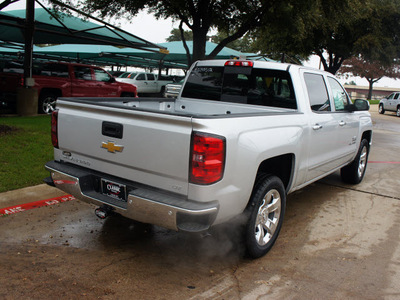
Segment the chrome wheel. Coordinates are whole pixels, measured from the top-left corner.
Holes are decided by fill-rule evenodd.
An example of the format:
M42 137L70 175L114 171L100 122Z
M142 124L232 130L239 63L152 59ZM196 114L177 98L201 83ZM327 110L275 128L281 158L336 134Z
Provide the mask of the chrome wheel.
M273 175L263 174L259 174L257 178L249 204L246 210L248 214L248 218L245 228L245 240L247 253L253 258L257 258L266 254L273 246L279 234L283 221L286 204L286 197L285 188L280 178Z
M54 97L49 96L49 97L44 98L42 102L42 111L47 114L50 114L55 110L56 100Z
M379 114L384 114L385 110L384 109L383 104L380 104L378 110Z
M369 143L367 139L363 139L360 144L358 152L353 162L346 166L341 169L341 176L342 180L346 183L353 184L357 184L362 181L366 171L368 161L369 147Z
M398 107L396 113L397 117L400 117L400 107Z
M280 193L275 189L268 192L264 197L260 206L258 210L257 217L255 225L255 238L257 242L260 246L264 246L270 241L277 229L279 222L281 210L281 200Z
M358 176L361 178L363 175L366 167L368 154L368 151L366 146L365 145L362 149L360 156L358 168Z

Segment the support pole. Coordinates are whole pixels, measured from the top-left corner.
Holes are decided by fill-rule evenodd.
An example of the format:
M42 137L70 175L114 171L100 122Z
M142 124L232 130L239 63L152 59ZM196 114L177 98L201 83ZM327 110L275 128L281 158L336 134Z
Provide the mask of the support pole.
M33 61L33 46L34 24L34 12L35 0L26 0L26 12L25 35L24 68L24 86L17 89L17 113L21 116L29 116L36 115L38 111L38 99L37 90L33 89L34 81L32 77Z
M33 45L34 23L35 18L34 14L35 0L26 0L26 9L25 40L24 73L24 86L29 88L30 84L30 78L32 78L33 52Z

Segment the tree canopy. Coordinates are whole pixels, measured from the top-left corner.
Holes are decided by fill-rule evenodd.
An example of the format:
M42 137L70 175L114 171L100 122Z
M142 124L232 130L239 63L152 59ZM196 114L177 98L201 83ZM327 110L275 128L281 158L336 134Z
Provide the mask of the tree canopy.
M369 88L368 99L371 99L372 96L373 84L379 81L381 78L386 77L395 79L400 78L400 69L398 65L386 66L380 62L368 60L360 56L354 56L344 62L341 68L339 69L338 74L344 76L352 75L353 76L358 76L366 79L369 84Z
M226 38L222 39L208 58L212 58L229 43L243 36L247 32L265 24L270 18L272 19L283 4L279 1L275 0L171 0L103 0L80 0L78 5L83 9L92 13L99 12L102 17L109 16L119 16L128 14L134 16L141 10L147 9L154 14L156 18L165 18L170 17L180 22L179 27L180 28L183 42L185 42L185 37L183 31L183 25L185 25L193 32L193 54L191 58L188 54L189 63L196 60L205 58L205 47L207 39L207 35L211 28L215 28L219 31L229 33ZM309 1L307 0L297 0L300 1Z
M80 9L93 13L97 12L103 17L134 16L140 11L146 9L157 18L171 18L179 22L179 30L174 30L171 39L183 41L188 57L188 65L197 59L214 58L217 53L230 43L237 41L234 48L264 54L273 54L275 58L290 56L297 60L306 58L313 54L318 55L325 70L335 74L346 59L360 55L368 59L390 65L400 54L400 0L291 0L285 1L269 0L126 0L77 0ZM205 47L211 29L218 30L218 35L212 39L219 45L206 58ZM191 56L185 40L193 39L193 55ZM191 32L184 31L184 24ZM62 0L68 3L72 0Z
M335 74L346 59L360 54L385 64L393 63L393 58L398 57L399 41L398 33L400 29L400 10L399 1L395 0L345 0L341 1L331 0L310 0L310 7L298 7L304 5L300 1L285 9L286 19L292 20L285 25L283 19L269 27L258 28L255 33L258 46L264 52L295 54L307 57L313 54L318 55L326 71Z

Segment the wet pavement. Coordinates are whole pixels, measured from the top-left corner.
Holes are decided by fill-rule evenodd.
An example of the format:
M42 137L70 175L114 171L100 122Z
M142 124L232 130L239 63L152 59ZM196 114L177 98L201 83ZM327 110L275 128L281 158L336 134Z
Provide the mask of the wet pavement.
M275 246L265 257L255 260L244 258L239 236L235 236L234 226L222 225L208 235L192 235L170 231L159 227L141 226L128 219L114 216L102 221L94 215L94 206L75 200L0 217L0 299L41 299L45 298L72 299L295 299L306 298L314 299L400 299L400 119L393 114L379 115L373 106L374 136L366 176L361 184L354 186L342 184L338 172L288 196L284 225ZM0 208L61 196L61 192L44 184L16 191L0 194Z

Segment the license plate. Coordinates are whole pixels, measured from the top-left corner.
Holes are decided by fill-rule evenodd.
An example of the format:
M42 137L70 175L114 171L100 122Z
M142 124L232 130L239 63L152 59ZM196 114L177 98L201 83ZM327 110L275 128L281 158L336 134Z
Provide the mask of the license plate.
M126 186L118 183L113 182L108 180L102 179L102 192L103 194L118 200L126 202Z

